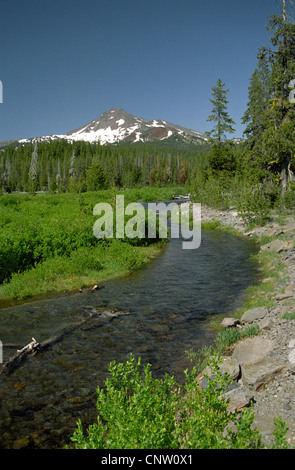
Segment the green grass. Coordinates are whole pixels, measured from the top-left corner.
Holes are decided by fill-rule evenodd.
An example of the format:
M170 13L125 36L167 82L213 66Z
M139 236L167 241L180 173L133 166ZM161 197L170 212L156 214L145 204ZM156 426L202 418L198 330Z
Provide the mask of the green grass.
M203 227L201 228L209 231L213 231L217 229L221 229L222 227L222 226L221 222L217 220L212 220L214 221L210 221L202 222L201 226Z
M282 319L291 320L295 320L295 312L286 312L282 315Z
M244 329L226 329L217 334L215 341L216 349L220 355L226 354L230 347L239 341L243 339L250 338L257 335L259 333L259 329L258 325L251 325Z
M141 267L162 250L163 244L156 240L153 244L148 245L152 240L119 240L115 239L99 240L93 235L93 226L97 216L92 215L94 206L101 202L111 203L114 208L116 194L124 194L126 205L139 199L147 201L170 199L174 193L187 192L177 186L166 188L145 188L122 191L108 190L78 194L67 193L63 194L12 194L0 196L0 300L1 304L11 300L20 300L33 296L76 289L92 285L101 281L126 274Z
M46 260L36 266L21 273L14 273L9 281L0 286L0 302L10 299L21 300L30 297L66 291L70 291L94 285L109 279L125 275L141 267L155 256L161 252L163 246L158 244L147 247L134 247L119 241L115 241L107 248L100 246L93 248L81 248L74 252L68 257L57 256Z

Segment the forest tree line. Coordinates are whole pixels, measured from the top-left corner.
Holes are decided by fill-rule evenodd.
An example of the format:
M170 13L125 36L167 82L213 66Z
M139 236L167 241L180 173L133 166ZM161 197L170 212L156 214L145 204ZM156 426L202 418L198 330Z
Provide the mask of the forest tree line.
M81 192L112 188L130 188L138 186L160 186L168 184L187 184L192 182L192 178L199 162L204 159L210 147L208 144L178 148L157 144L100 145L99 143L89 143L81 141L71 143L65 140L45 142L37 142L30 144L8 147L0 153L0 186L4 192L12 192L16 191L25 192L47 191L52 192Z

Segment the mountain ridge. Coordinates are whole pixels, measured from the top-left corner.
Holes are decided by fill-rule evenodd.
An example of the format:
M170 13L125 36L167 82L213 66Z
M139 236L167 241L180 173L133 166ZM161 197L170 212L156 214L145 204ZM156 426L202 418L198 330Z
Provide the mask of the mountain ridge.
M108 144L162 141L172 138L177 141L190 144L200 144L208 141L206 135L189 128L171 123L161 119L156 119L148 121L140 117L135 116L125 111L121 108L115 108L113 107L95 119L84 125L63 134L53 134L45 136L12 140L8 141L0 142L0 147L18 143L22 144L29 143L36 141L40 142L45 141L65 139L69 141L76 141L80 140L93 143L98 142L103 145Z

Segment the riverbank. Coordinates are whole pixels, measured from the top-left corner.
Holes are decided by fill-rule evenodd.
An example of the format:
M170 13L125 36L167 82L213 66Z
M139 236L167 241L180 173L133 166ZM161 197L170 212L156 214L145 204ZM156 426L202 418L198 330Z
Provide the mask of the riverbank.
M75 266L72 267L69 261L64 259L58 259L50 260L42 264L27 272L14 276L13 281L4 285L0 286L0 306L3 308L55 294L70 292L89 290L99 288L104 282L128 276L138 269L142 268L153 259L159 256L165 248L165 243L158 243L145 247L131 247L119 242L120 243L113 243L112 246L105 248L99 246L91 251L92 256L97 258L102 265L102 268L97 270L93 269L86 270L81 274L75 270ZM80 253L78 251L77 258Z
M268 446L273 442L274 418L281 417L288 427L287 440L291 447L295 446L295 398L294 394L295 384L295 250L294 246L295 218L291 215L273 214L273 220L263 227L255 227L250 230L235 210L221 211L202 206L202 224L219 224L220 228L229 229L248 237L255 238L261 247L257 259L261 266L261 277L260 284L248 290L249 294L244 306L233 314L233 318L223 319L220 329L245 329L250 325L258 327L259 332L256 337L240 341L230 348L224 360L225 370L230 373L234 381L232 389L228 395L231 410L240 409L252 403L255 416L253 426L260 430L264 443ZM199 375L201 387L203 375Z

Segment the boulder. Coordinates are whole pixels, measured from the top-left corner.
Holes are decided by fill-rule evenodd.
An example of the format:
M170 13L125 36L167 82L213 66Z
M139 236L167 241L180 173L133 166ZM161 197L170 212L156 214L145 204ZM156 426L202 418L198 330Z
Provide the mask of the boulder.
M257 392L262 386L270 381L277 375L281 373L284 368L283 364L277 361L267 358L263 358L258 362L251 364L252 363L242 365L242 378L243 384L247 384L249 387L253 387Z
M227 407L227 411L231 413L234 413L235 411L239 411L243 408L249 406L251 402L254 398L253 395L247 387L243 386L242 386L231 390L225 393L223 396L226 400L229 400L229 403Z
M271 226L262 234L265 236L269 237L273 237L278 236L284 233L284 232L281 227L276 225L277 226Z
M235 359L230 356L222 358L224 359L220 366L220 370L222 374L228 374L232 380L237 380L240 375L240 366L239 364Z
M226 374L233 380L237 380L240 375L240 365L236 360L229 356L223 358L223 362L219 365L219 369L222 375ZM204 389L208 387L208 379L215 378L215 372L212 376L212 371L208 365L202 372L198 375L197 380L199 384L199 389Z
M282 242L280 240L276 239L269 243L264 245L259 249L262 251L273 251L277 253L279 253L285 250L286 249Z
M237 361L240 365L249 364L254 364L267 356L274 348L274 344L271 340L258 336L256 337L247 339L237 344L235 348L231 357Z
M273 320L268 316L267 316L260 320L258 324L260 330L266 330L270 329L273 324Z
M256 320L260 320L264 318L268 312L268 311L266 307L259 307L252 309L245 311L241 319L241 322L244 323L251 323Z
M224 328L229 328L237 326L240 322L238 319L232 318L224 318L221 324Z

